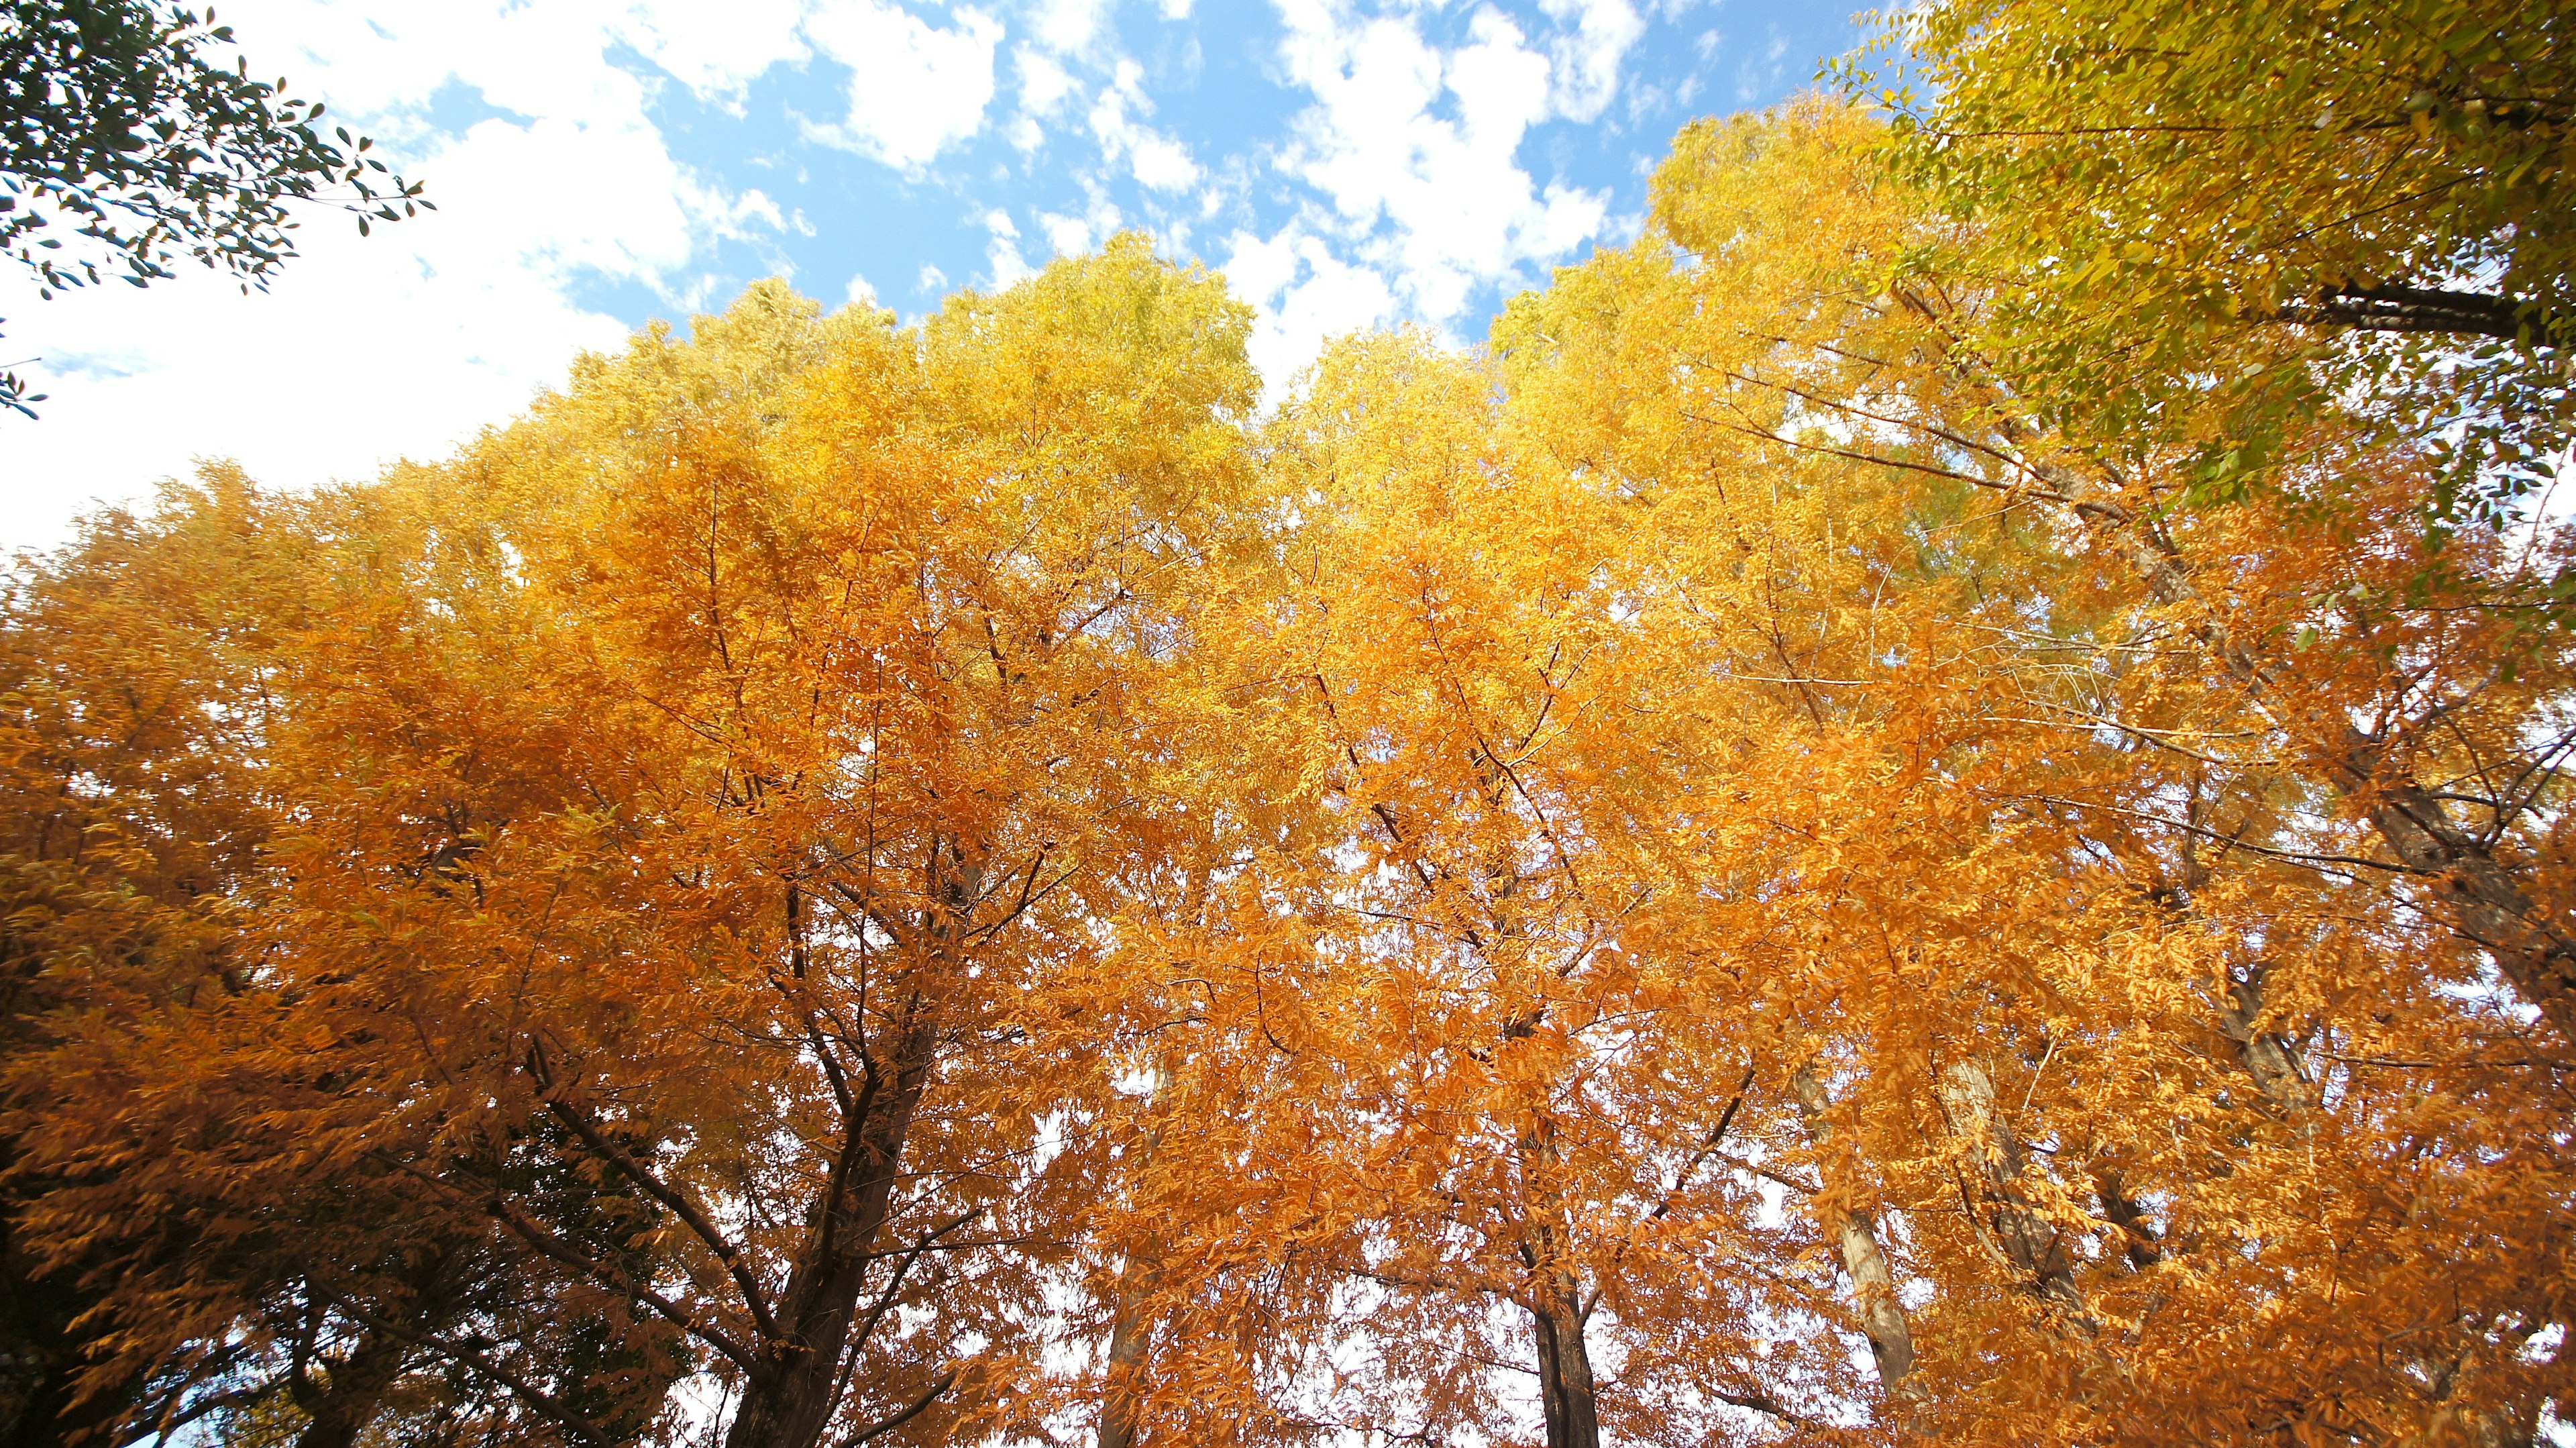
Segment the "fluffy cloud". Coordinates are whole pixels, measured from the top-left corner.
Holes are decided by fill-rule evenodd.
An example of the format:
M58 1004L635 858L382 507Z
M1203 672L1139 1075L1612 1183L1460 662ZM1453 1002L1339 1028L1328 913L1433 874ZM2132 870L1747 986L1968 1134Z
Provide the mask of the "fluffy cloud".
M1055 253L1060 256L1078 255L1092 250L1119 229L1124 218L1096 178L1085 177L1084 181L1085 205L1078 213L1038 212L1037 219Z
M129 498L201 456L237 458L263 480L298 485L366 473L400 455L431 456L524 406L580 349L618 346L629 326L574 299L585 285L639 285L678 308L702 302L687 274L719 242L762 241L783 224L777 206L757 190L735 190L676 161L647 114L647 85L610 60L611 47L679 43L680 29L644 33L633 10L606 4L457 3L401 13L338 0L234 0L224 18L264 41L253 66L280 70L380 137L408 173L433 177L440 209L360 240L345 219L316 215L300 234L303 253L268 293L245 296L221 277L193 272L141 292L117 286L38 303L16 276L0 280L12 355L40 354L52 401L8 438L0 531L13 544L58 538L67 515L96 497ZM694 75L719 93L794 53L793 37L772 29L767 61L747 46L707 59ZM460 85L503 113L451 134L428 123L434 99Z
M808 9L808 0L729 0L725 5L649 4L631 0L617 26L624 39L646 58L703 97L720 101L739 114L742 95L751 82L781 62L802 64L810 53L799 30Z
M1574 31L1559 36L1549 47L1552 64L1554 109L1569 120L1590 121L1600 115L1616 92L1621 62L1645 31L1645 23L1629 0L1541 0L1542 9L1555 20L1575 22Z
M1237 295L1254 305L1258 319L1247 349L1265 381L1265 403L1278 402L1294 374L1311 361L1330 338L1382 322L1395 313L1398 299L1379 271L1343 260L1325 240L1301 223L1294 223L1265 239L1238 230L1231 238L1222 271Z
M1006 288L1034 272L1018 247L1019 230L1006 211L994 209L986 213L982 221L989 234L986 255L992 285L996 288Z
M1776 55L1690 56L1679 0L1275 0L1279 45L1244 65L1201 50L1189 0L512 0L393 7L382 0L226 0L256 72L285 73L430 185L441 210L360 240L342 217L308 216L303 255L267 294L247 296L207 274L38 303L16 277L0 273L1 359L43 354L31 371L52 397L39 424L0 423L0 544L50 540L80 499L132 496L200 456L237 457L262 479L291 486L365 475L396 456L433 456L520 409L583 348L615 348L640 319L721 305L746 268L788 270L791 256L856 301L890 276L935 296L955 279L1005 287L1049 253L1089 251L1120 226L1144 226L1175 256L1200 232L1260 319L1252 347L1274 395L1330 335L1405 318L1465 331L1474 304L1605 232L1608 198L1525 164L1553 123L1662 125L1664 96ZM1632 59L1658 83L1622 86ZM1600 183L1634 186L1630 167Z
M1020 75L1020 101L1023 112L1032 117L1050 116L1061 110L1066 102L1078 89L1076 80L1055 57L1024 46L1016 54L1016 66Z
M1113 0L1037 0L1029 19L1029 28L1039 43L1059 55L1074 56L1090 53L1105 34Z
M892 4L876 0L824 0L804 19L804 33L819 51L851 69L846 119L836 125L808 127L809 138L851 149L906 170L918 170L946 148L977 133L995 89L995 52L1002 35L1002 24L977 10L957 10L953 28L935 27Z
M1489 8L1474 13L1467 44L1445 52L1427 42L1411 15L1362 16L1334 0L1282 0L1289 33L1281 55L1291 75L1316 97L1297 123L1297 143L1285 160L1286 169L1327 198L1357 256L1380 269L1422 318L1444 324L1461 314L1473 289L1510 277L1521 264L1560 257L1601 230L1607 203L1595 193L1556 184L1540 187L1518 161L1518 151L1530 128L1572 104L1593 104L1585 66L1617 37L1609 29L1589 52L1577 27L1565 66L1580 82L1571 93L1556 82L1560 64L1530 45L1518 23ZM1591 10L1626 10L1614 0Z
M1105 156L1113 163L1124 162L1138 183L1157 191L1180 191L1196 185L1202 173L1185 146L1143 124L1136 116L1153 110L1143 91L1143 69L1131 59L1122 58L1116 62L1111 80L1090 113L1089 122Z

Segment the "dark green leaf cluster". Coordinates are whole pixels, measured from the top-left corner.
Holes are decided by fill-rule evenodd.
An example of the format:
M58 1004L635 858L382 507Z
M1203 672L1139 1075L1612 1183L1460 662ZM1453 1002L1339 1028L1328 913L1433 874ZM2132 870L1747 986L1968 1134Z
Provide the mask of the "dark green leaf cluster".
M371 154L372 142L341 128L319 130L324 106L287 95L284 82L253 79L245 57L222 63L235 38L213 15L147 0L9 0L0 13L0 250L35 273L42 296L116 277L138 287L173 276L172 265L187 259L261 287L295 250L291 205L317 201L353 212L363 233L373 220L402 220L426 205L420 183L407 181ZM27 412L23 383L0 377L0 405Z

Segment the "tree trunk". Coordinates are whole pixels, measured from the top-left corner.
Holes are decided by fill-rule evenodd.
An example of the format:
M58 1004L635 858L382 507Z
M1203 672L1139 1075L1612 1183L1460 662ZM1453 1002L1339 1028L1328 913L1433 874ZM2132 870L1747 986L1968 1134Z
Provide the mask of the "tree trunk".
M2450 907L2456 931L2488 952L2517 992L2540 1009L2566 1043L2576 1044L2576 944L2521 890L2512 873L2415 778L2389 767L2384 744L2339 717L2283 717L2268 672L2209 613L2174 546L2101 489L2063 469L2044 468L2043 478L2068 493L2080 518L2124 548L2149 592L2162 603L2190 605L2204 615L2191 629L2231 681L2280 723L2311 736L2299 742L2317 755L2320 773L2338 794L2362 802L2375 832L2407 869L2437 882L2434 894Z
M1138 1438L1143 1397L1148 1384L1146 1365L1153 1323L1151 1308L1163 1246L1159 1236L1150 1236L1132 1249L1118 1279L1096 1448L1134 1448ZM1159 1110L1171 1077L1167 1062L1158 1058L1147 1100L1149 1109L1157 1113L1131 1161L1138 1174L1149 1171L1159 1151L1164 1129Z
M2163 1246L2161 1237L2141 1206L2127 1191L2125 1173L2116 1163L2097 1161L2092 1173L2097 1197L2104 1215L2121 1233L2124 1252L2133 1269L2142 1272L2163 1261Z
M742 1404L725 1440L727 1448L815 1448L840 1404L842 1358L862 1345L849 1340L872 1264L871 1249L885 1225L901 1152L933 1063L938 1026L932 1002L915 993L890 1060L872 1064L844 1142L808 1215L805 1252L792 1270L777 1313L779 1339L765 1345L765 1360L745 1387Z
M409 1345L375 1329L367 1329L350 1355L330 1369L326 1385L298 1384L293 1394L297 1406L307 1415L307 1424L295 1440L294 1448L349 1448L380 1412L384 1393L406 1369Z
M857 1097L845 1105L844 1138L807 1214L804 1244L775 1310L776 1336L762 1345L762 1363L745 1384L742 1403L725 1439L726 1448L815 1448L831 1424L844 1392L843 1361L866 1348L860 1306L886 1223L903 1148L934 1065L942 1026L940 992L983 886L982 868L948 843L932 842L933 900L921 910L917 961L886 1053L866 1052ZM879 1291L889 1304L900 1285L900 1262Z
M2029 1206L2021 1185L2024 1161L2020 1145L1997 1109L1995 1089L1985 1068L1972 1059L1953 1063L1943 1074L1940 1094L1952 1128L1966 1143L1965 1164L1973 1176L1972 1190L1982 1209L1980 1223L1999 1252L2023 1276L2023 1284L2076 1330L2090 1337L2096 1329L2073 1275L2073 1258L2060 1231Z
M2383 741L2367 735L2341 716L2284 709L2271 676L2254 653L2233 637L2201 596L2177 547L2150 519L2140 518L2119 496L2121 481L2114 471L2106 484L2042 460L2031 471L2059 495L2083 525L2125 556L2153 598L2165 604L2186 606L2197 614L2186 626L2232 682L2313 755L2317 771L2338 794L2359 801L2383 842L2407 869L2438 882L2434 894L2450 907L2458 933L2486 950L2518 994L2539 1008L2566 1044L2576 1045L2576 945L2560 922L2535 905L2509 870L2416 779L2390 767ZM1995 396L1997 431L2017 448L2034 434L2003 403L2002 389L1971 359L1952 357L1954 372ZM1937 325L1939 311L1924 299L1898 289L1899 302Z
M1547 1448L1599 1448L1600 1436L1595 1385L1583 1331L1579 1286L1567 1275L1555 1282L1533 1311Z
M1553 1123L1541 1111L1524 1130L1519 1141L1525 1233L1520 1249L1530 1285L1525 1303L1533 1318L1547 1448L1598 1448L1600 1440L1596 1387L1584 1336L1585 1286L1572 1264L1570 1235L1556 1181L1561 1168Z
M1878 1239L1872 1214L1855 1205L1842 1212L1839 1223L1828 1223L1837 1233L1841 1258L1854 1289L1859 1320L1881 1382L1890 1397L1911 1401L1919 1396L1916 1385L1908 1381L1915 1360L1909 1321L1896 1289L1892 1269ZM1792 1087L1802 1124L1820 1153L1827 1140L1826 1112L1831 1102L1811 1067L1802 1067L1792 1076Z
M327 1365L322 1383L313 1382L300 1361L289 1383L290 1396L309 1421L295 1441L295 1448L349 1448L382 1411L385 1394L409 1366L415 1353L412 1341L396 1330L417 1331L430 1328L448 1316L466 1256L461 1244L450 1238L425 1248L399 1279L399 1297L378 1303L372 1311L389 1325L364 1327L348 1357Z
M1132 1261L1121 1276L1110 1341L1097 1440L1098 1448L1133 1448L1137 1441L1151 1326L1145 1303L1152 1290L1150 1275Z
M2285 1117L2300 1118L2310 1104L2308 1084L2287 1042L2274 1033L2256 1029L2263 1005L2263 984L2259 966L2242 981L2229 980L2230 1001L2221 1014L2221 1027L2238 1048L2239 1059L2273 1108Z

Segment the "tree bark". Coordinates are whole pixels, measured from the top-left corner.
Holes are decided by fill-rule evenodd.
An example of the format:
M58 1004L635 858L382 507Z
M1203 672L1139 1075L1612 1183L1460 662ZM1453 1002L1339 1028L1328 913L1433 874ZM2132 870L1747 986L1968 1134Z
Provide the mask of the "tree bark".
M1158 1281L1162 1241L1151 1236L1132 1250L1119 1276L1104 1383L1097 1448L1134 1448L1138 1438L1153 1323L1150 1304ZM1150 1167L1159 1150L1164 1129L1158 1114L1132 1159L1140 1172ZM1169 1069L1158 1059L1148 1099L1158 1105L1169 1080Z
M1542 1112L1534 1116L1520 1138L1524 1232L1520 1250L1529 1277L1525 1304L1533 1319L1547 1448L1599 1448L1600 1436L1596 1386L1584 1334L1586 1309L1584 1285L1571 1260L1571 1241L1556 1180L1561 1167L1553 1123Z
M2503 295L2390 284L2371 285L2348 282L2321 290L2311 302L2284 307L2276 319L2296 324L2338 326L2366 331L2484 337L2533 346L2566 346L2576 331L2565 318L2552 315L2539 301Z
M2098 1200L2105 1217L2120 1232L2125 1255L2133 1269L2142 1272L2163 1261L2163 1246L2161 1237L2138 1202L2127 1192L2125 1174L2117 1164L2097 1161L2092 1174Z
M1131 1274L1142 1276L1134 1263L1121 1275L1119 1294L1113 1318L1097 1440L1098 1448L1134 1448L1138 1438L1151 1324L1141 1300L1152 1291L1150 1281L1129 1282Z
M2242 980L2229 980L2230 1000L2221 1012L2221 1027L2238 1048L2239 1059L2268 1102L2282 1117L2301 1118L2310 1104L2309 1086L2287 1042L2276 1034L2256 1028L2263 1006L2262 978L2258 968Z
M1547 1448L1599 1448L1600 1434L1595 1383L1584 1335L1578 1284L1567 1274L1561 1276L1533 1310Z
M2100 488L2065 469L2042 467L2041 477L2067 495L2080 519L2124 550L2152 596L2162 603L2189 606L2201 615L2190 628L2232 683L2278 722L2310 736L2301 741L2318 761L2317 771L2338 794L2362 803L2373 829L2407 870L2436 882L2435 894L2450 906L2458 933L2485 949L2517 992L2539 1008L2567 1043L2576 1044L2576 943L2536 908L2505 866L2414 778L2390 767L2385 744L2338 717L2307 719L2283 710L2268 672L2209 612L2171 542Z
M417 1347L411 1334L432 1329L449 1315L467 1253L452 1237L423 1249L411 1268L400 1275L397 1300L380 1303L372 1311L388 1322L363 1326L357 1343L346 1358L326 1365L322 1383L315 1383L299 1361L288 1385L291 1398L309 1421L295 1441L295 1448L349 1448L382 1411L386 1393L410 1365Z
M742 1404L725 1440L728 1448L815 1448L839 1404L842 1359L858 1346L849 1340L873 1260L870 1250L885 1225L900 1155L933 1062L938 1022L931 1002L915 994L890 1060L875 1064L828 1178L808 1212L806 1251L792 1269L777 1313L779 1339L764 1345L764 1362L745 1387Z
M295 1440L294 1448L350 1448L381 1410L384 1393L405 1371L411 1345L375 1329L367 1329L348 1357L330 1369L325 1385L298 1382L293 1389L294 1402L307 1416L307 1424Z
M857 1097L846 1107L845 1134L827 1177L808 1210L803 1250L792 1267L775 1316L777 1335L762 1345L762 1361L746 1382L741 1405L725 1439L726 1448L816 1448L840 1406L845 1356L864 1349L864 1335L853 1341L878 1239L887 1222L901 1155L935 1061L942 1022L939 994L983 882L980 866L958 859L941 873L934 903L923 911L918 963L886 1053L867 1052ZM934 869L942 846L933 845Z
M1979 1062L1964 1059L1944 1070L1939 1092L1953 1131L1966 1142L1965 1165L1972 1175L1971 1190L1979 1209L1980 1225L2004 1258L2020 1273L2027 1288L2065 1322L2090 1337L2096 1329L2073 1274L2074 1261L2062 1234L2029 1206L2020 1183L2025 1161L2020 1144L2000 1115L1990 1075Z
M1909 1321L1895 1285L1891 1265L1877 1237L1873 1215L1854 1204L1842 1212L1840 1221L1826 1224L1836 1232L1842 1262L1853 1286L1859 1320L1883 1388L1891 1397L1910 1401L1918 1396L1909 1378L1915 1361ZM1792 1077L1792 1088L1802 1125L1821 1154L1829 1132L1824 1118L1831 1102L1811 1067L1801 1067Z

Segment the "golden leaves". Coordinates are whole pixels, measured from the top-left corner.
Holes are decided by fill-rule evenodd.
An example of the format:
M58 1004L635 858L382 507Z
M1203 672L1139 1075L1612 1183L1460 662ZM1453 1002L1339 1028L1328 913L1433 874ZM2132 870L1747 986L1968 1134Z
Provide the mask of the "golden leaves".
M1255 420L1240 304L1131 239L905 329L763 286L683 344L656 332L449 462L314 496L265 496L226 475L29 572L8 605L9 908L14 1143L49 1174L19 1200L57 1262L101 1261L102 1363L176 1363L180 1400L402 1342L396 1379L513 1440L668 1438L676 1384L722 1384L744 1444L974 1436L1014 1441L1091 1420L1225 1443L1351 1432L1623 1441L2268 1441L2328 1427L2383 1439L2535 1417L2566 1265L2563 1052L2405 827L2508 880L2544 934L2571 898L2558 859L2566 659L2498 619L2553 578L2565 539L2458 541L2428 575L2416 459L2328 411L2303 421L2294 456L2336 487L2185 514L2164 510L2194 454L2042 427L1953 323L1973 299L1891 271L1927 213L1870 162L1868 122L1816 104L1683 137L1646 234L1514 304L1485 360L1404 333L1339 344L1276 417Z

